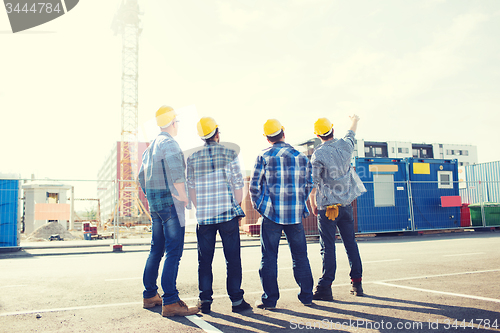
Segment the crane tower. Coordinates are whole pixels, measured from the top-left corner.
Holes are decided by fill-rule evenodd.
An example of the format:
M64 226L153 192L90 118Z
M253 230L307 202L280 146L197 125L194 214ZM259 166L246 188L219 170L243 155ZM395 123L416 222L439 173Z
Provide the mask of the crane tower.
M138 192L139 190L136 181L138 169L138 136L137 132L138 126L138 61L139 37L141 33L139 5L137 0L123 0L114 18L112 26L115 34L121 34L122 38L122 89L121 122L120 163L119 192L119 201L118 206L121 217L132 218L144 214L148 215L139 199Z

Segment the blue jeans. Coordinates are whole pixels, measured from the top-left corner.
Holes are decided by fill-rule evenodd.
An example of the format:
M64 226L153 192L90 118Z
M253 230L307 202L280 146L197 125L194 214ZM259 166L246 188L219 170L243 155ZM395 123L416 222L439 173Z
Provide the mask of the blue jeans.
M242 272L240 250L239 217L236 217L229 221L221 223L208 225L197 225L198 261L199 300L206 302L212 302L213 291L212 286L213 281L212 266L215 248L217 230L222 240L223 250L226 261L226 270L227 274L226 281L226 289L230 299L233 303L242 300L244 292L241 288L242 278Z
M262 296L262 301L265 306L275 306L279 297L279 290L277 280L278 271L277 267L278 251L280 239L283 230L286 236L292 256L294 278L300 289L298 297L302 303L307 304L312 302L312 298L313 278L307 254L307 247L304 229L302 223L286 225L277 224L263 216L260 233L262 256L261 265L259 271L261 282L264 292Z
M336 267L336 261L335 240L336 228L338 228L340 234L346 251L351 269L350 274L351 279L358 279L362 277L362 264L357 244L355 238L353 214L352 206L339 206L339 214L334 221L328 219L325 214L327 210L319 210L317 218L320 237L321 252L323 266L322 275L318 282L318 286L330 286L335 279Z
M157 281L160 262L164 254L166 254L161 277L161 284L163 291L163 305L173 304L180 300L176 286L176 282L179 264L183 251L185 230L184 223L184 213L182 209L176 210L174 204L168 209L156 212L151 212L152 222L152 236L150 252L145 267L143 277L143 282L145 289L143 293L143 298L150 298L155 296L158 290Z

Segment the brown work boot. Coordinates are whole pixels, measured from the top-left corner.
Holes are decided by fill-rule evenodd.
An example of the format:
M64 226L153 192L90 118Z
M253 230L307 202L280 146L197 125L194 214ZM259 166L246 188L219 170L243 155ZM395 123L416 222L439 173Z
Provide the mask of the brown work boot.
M143 308L152 308L159 305L162 305L162 299L158 293L153 297L149 298L143 298Z
M364 296L363 287L362 289L362 284L359 280L359 282L355 282L351 281L352 287L352 288L350 292L352 295L359 296Z
M333 301L333 298L331 286L321 286L317 285L313 293L313 300Z
M163 305L162 310L162 316L166 317L175 316L175 315L180 316L184 316L193 315L199 312L201 310L196 306L192 307L188 307L181 299L177 302L172 304L167 305Z

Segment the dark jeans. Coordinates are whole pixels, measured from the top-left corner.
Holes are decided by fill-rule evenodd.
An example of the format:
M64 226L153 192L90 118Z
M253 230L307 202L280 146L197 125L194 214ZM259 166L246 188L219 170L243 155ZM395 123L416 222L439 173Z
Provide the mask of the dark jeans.
M317 218L320 237L321 253L323 265L322 276L318 282L318 286L330 286L335 279L336 267L336 261L335 240L336 228L338 228L340 234L346 251L351 269L350 274L351 279L358 279L362 277L362 264L357 244L355 238L353 214L352 206L339 206L339 216L333 221L328 219L325 214L327 210L319 210Z
M262 296L262 301L265 306L275 306L279 297L279 291L277 279L278 272L277 265L279 243L283 230L286 236L292 256L294 278L300 289L298 297L301 302L306 304L312 302L312 298L313 278L307 254L307 247L304 229L302 223L297 224L285 225L278 224L264 217L263 218L260 233L262 256L261 265L259 271L260 277L264 292Z
M242 278L242 272L240 250L239 217L236 217L229 221L221 223L208 225L197 225L197 232L198 254L198 264L199 300L212 302L213 289L212 288L213 279L212 266L215 248L217 230L222 241L223 249L226 261L226 270L227 274L226 281L226 286L227 292L232 302L240 301L243 297L244 292L241 288Z
M172 304L180 300L176 286L176 280L178 272L179 263L183 252L185 228L183 210L179 210L179 215L173 204L170 209L166 209L158 212L151 212L152 222L152 236L150 252L145 267L143 277L143 283L145 287L143 294L143 298L150 298L156 295L158 289L157 284L159 265L164 253L166 254L161 277L161 285L164 293L162 297L164 305Z

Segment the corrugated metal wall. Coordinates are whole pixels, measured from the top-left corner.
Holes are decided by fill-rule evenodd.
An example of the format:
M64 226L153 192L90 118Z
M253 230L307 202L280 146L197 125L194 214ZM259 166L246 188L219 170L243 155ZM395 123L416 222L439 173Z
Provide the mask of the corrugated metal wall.
M468 203L493 202L500 203L500 161L470 165L465 167L466 188L461 189L461 195L463 199L468 201Z
M18 246L18 204L19 180L12 180L0 179L0 247L7 247Z

